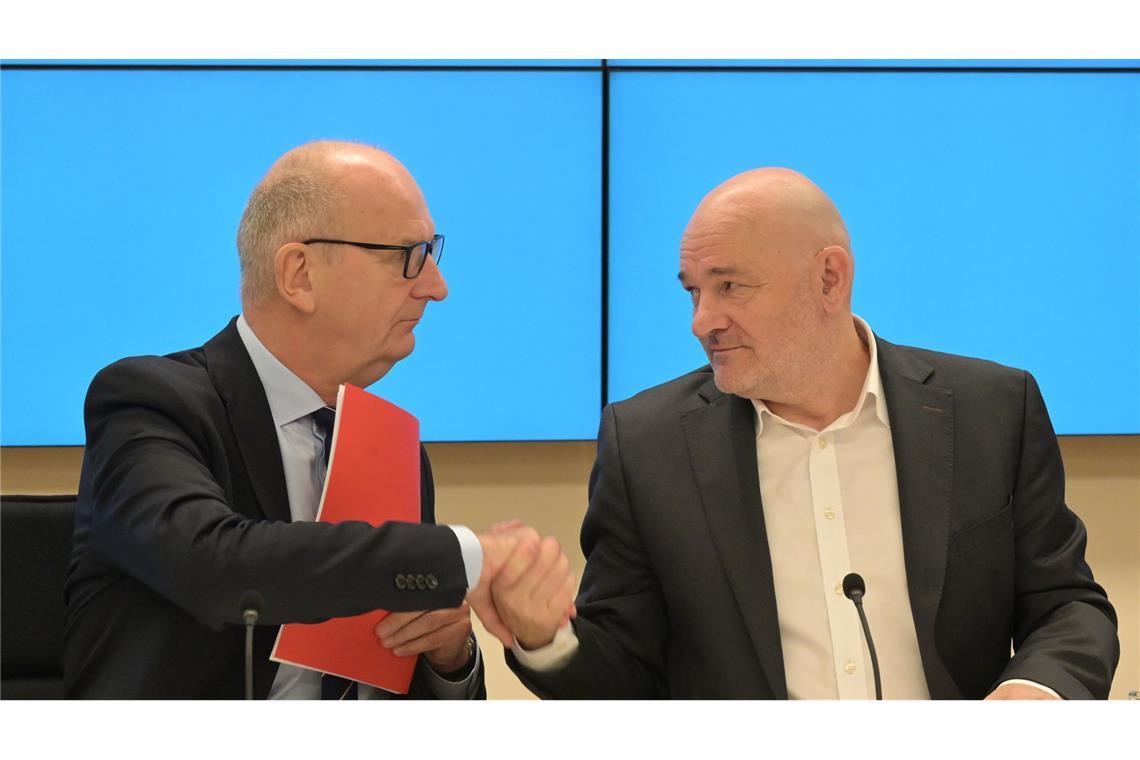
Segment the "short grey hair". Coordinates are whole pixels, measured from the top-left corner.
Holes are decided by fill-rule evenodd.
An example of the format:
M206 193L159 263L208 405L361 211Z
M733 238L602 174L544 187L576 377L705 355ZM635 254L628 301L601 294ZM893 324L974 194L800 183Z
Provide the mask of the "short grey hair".
M295 167L273 169L252 192L237 230L237 245L241 274L241 294L243 302L259 303L275 290L274 254L284 244L322 233L319 227L333 212L336 194L328 178L309 167Z

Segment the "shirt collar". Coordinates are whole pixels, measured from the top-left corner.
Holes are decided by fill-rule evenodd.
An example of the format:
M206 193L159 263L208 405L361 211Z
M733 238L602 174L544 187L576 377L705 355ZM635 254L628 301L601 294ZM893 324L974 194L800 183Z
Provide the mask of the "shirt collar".
M866 398L869 394L874 397L876 415L885 427L890 428L890 423L885 394L882 383L877 350L877 342L872 330L864 320L856 315L852 315L861 338L870 349L870 361L867 374L860 397L861 403L857 404L857 408L861 408L862 403L866 403Z
M308 415L325 405L318 394L271 353L254 333L242 314L238 318L236 326L240 337L252 361L266 394L275 425L281 427Z
M885 427L890 428L889 416L879 368L876 340L872 330L864 320L856 315L852 315L859 337L870 350L870 361L860 394L854 408L837 418L827 429L833 429L846 426L853 422L869 400L873 399L875 414ZM803 427L782 419L772 411L763 400L753 399L752 401L756 415L756 436L762 434L765 415L773 417L782 423L794 427Z

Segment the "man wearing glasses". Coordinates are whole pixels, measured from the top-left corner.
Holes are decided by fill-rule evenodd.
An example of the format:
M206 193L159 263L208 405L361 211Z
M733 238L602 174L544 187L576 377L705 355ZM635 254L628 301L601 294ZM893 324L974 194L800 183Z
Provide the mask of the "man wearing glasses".
M382 644L401 655L421 655L410 691L411 696L462 698L486 696L480 655L471 634L470 609L508 646L513 639L490 604L489 584L517 546L533 550L539 539L533 530L518 527L479 535L462 526L434 526L434 494L429 461L422 450L422 524L313 523L319 503L338 388L342 382L368 387L414 350L414 331L429 302L444 300L448 291L439 267L443 246L416 181L398 161L380 150L352 143L314 142L281 156L252 193L238 231L243 312L204 346L163 357L134 357L104 368L92 382L85 405L87 443L78 499L74 549L66 587L65 679L67 696L103 698L239 698L243 691L242 595L257 589L265 599L254 641L254 693L261 698L359 698L384 696L376 690L267 659L280 624L354 615L379 608L395 611L376 630ZM561 595L569 615L573 583L569 578Z

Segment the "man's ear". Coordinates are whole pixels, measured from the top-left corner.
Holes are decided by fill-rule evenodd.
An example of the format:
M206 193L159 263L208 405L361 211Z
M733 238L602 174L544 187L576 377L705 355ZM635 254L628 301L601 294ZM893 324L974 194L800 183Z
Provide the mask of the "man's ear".
M821 249L816 255L815 263L818 273L819 290L824 308L829 312L839 311L847 308L850 302L854 271L854 261L850 253L841 246L833 245Z
M276 251L273 261L276 286L280 296L288 303L305 314L311 314L315 311L316 305L313 284L313 266L315 262L315 252L308 246L295 242L285 244Z

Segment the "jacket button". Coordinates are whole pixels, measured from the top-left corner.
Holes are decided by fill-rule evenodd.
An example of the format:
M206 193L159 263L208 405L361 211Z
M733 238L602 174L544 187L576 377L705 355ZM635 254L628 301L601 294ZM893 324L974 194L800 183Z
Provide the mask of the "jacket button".
M417 589L423 590L427 587L425 575L419 574L415 576L415 584Z
M439 584L438 580L434 574L428 574L426 577L427 588L430 590L435 590Z
M410 574L405 575L405 582L407 590L415 590L416 587L414 575Z
M403 590L406 588L406 583L405 579L403 575L397 575L395 579L395 584L398 589Z

